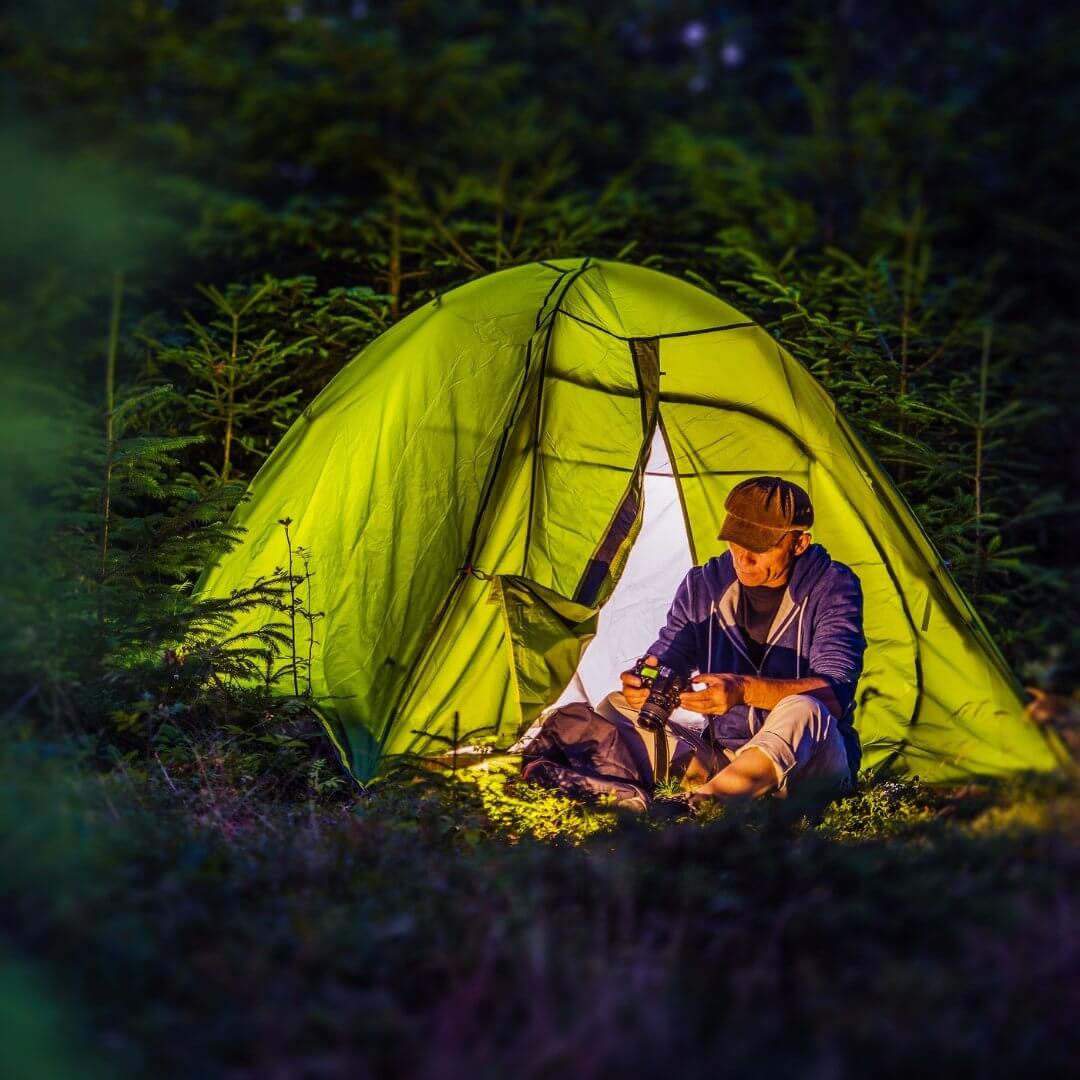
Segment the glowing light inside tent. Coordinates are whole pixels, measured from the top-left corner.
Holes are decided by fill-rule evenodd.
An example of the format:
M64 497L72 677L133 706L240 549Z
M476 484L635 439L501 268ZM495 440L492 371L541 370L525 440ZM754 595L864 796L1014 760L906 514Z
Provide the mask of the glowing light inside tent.
M554 707L576 701L586 701L594 707L608 694L621 688L620 673L628 669L653 641L663 625L676 590L693 564L677 487L663 439L658 429L653 441L645 478L643 524L616 588L599 615L597 635L588 645L573 679L557 700ZM701 716L679 709L672 715L689 722L701 722Z

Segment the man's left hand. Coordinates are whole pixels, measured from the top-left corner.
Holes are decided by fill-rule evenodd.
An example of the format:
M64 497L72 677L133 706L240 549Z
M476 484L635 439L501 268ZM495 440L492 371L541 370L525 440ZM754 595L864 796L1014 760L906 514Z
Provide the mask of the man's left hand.
M680 695L680 706L694 712L702 714L723 714L736 705L744 703L744 679L740 676L729 674L699 674L692 679L696 683L705 683L705 689L685 692Z

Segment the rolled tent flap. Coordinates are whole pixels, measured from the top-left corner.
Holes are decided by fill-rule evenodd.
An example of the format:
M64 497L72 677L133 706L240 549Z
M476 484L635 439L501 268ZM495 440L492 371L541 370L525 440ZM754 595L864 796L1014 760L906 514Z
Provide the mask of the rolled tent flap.
M585 648L596 632L599 609L575 602L548 588L520 576L502 575L492 579L490 602L500 604L505 623L506 639L511 655L511 669L521 710L521 723L523 728L532 723L574 676Z

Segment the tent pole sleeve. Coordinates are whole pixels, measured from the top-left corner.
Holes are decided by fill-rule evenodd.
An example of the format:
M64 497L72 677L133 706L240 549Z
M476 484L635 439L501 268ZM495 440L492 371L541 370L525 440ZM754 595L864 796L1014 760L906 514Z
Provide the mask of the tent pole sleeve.
M550 316L544 335L544 342L540 358L533 440L532 445L533 463L529 497L528 515L526 522L526 534L521 576L528 576L529 553L534 524L536 491L540 478L540 446L543 418L544 388L553 331L556 323L556 316L560 313L562 304L569 290L590 264L590 258L586 258L578 269L572 273L563 286Z

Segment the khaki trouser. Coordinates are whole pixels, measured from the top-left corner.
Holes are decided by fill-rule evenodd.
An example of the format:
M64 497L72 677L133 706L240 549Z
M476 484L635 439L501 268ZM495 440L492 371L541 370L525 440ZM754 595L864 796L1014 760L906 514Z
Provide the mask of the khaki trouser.
M687 732L676 722L670 722L664 729L662 736L666 742L669 777L683 782L683 786L693 786L703 782L734 758L735 753L718 746L714 749L700 745L693 732ZM638 724L638 712L629 705L621 690L608 695L596 708L597 712L621 728L627 741L633 746L642 766L647 762L647 775L654 782L658 780L656 767L657 733Z
M762 727L736 750L709 746L707 733L702 740L690 732L683 734L680 724L672 723L665 731L671 778L682 779L685 787L701 783L750 748L756 748L772 761L777 774L777 795L786 797L792 784L807 785L842 791L852 784L845 745L836 719L820 700L807 693L784 697L769 713ZM637 724L637 712L629 706L622 692L614 692L603 700L596 711L614 723L624 725L628 739L640 741L643 761L647 758L650 774L656 776L656 741L654 733Z

